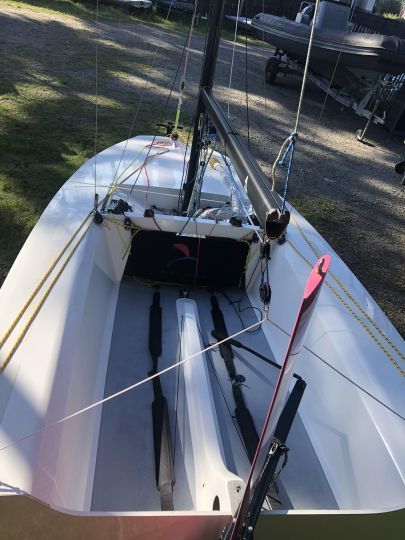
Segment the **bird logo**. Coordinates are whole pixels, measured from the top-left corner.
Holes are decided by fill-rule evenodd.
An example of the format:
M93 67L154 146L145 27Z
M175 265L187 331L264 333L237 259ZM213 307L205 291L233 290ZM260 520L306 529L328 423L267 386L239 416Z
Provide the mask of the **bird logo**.
M178 253L179 251L183 256L178 257L174 260L168 263L166 267L170 267L177 263L187 261L191 261L195 263L197 262L197 258L192 256L190 256L190 249L186 244L182 243L177 243L172 245Z

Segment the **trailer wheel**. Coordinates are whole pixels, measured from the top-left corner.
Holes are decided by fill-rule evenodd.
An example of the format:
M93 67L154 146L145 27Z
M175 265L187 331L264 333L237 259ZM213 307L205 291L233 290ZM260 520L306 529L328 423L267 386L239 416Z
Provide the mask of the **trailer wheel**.
M405 174L405 161L404 161L397 163L395 166L395 171L400 174Z
M266 64L265 69L265 81L270 84L275 84L275 82L279 69L279 59L274 56L269 58Z

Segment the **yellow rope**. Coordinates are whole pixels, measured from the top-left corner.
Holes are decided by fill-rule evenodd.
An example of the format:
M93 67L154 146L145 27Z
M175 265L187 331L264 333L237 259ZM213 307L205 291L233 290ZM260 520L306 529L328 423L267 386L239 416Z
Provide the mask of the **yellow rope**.
M355 299L334 273L331 270L328 275L336 282L346 295L356 307L380 335L392 348L398 355L404 361L404 356L395 345L380 329L373 320ZM309 247L314 254L317 259L319 259L320 255L315 248L312 243L308 238L298 222L291 215L291 220L296 226L298 230Z
M63 248L59 253L41 279L3 336L0 341L0 349L2 348L37 295L55 268L67 251L89 218L94 213L92 209L86 216ZM2 373L15 353L36 316L42 307L54 286L86 234L91 226L92 222L91 220L87 227L70 253L62 266L46 291L39 304L18 337L15 343L0 367L0 374ZM113 184L106 195L99 204L100 207L111 195L114 191L131 177L145 166L146 162L153 158L168 152L168 150L154 154L145 159L143 163L122 180L118 182L123 173L137 160L142 150L128 166L124 170L117 179L113 181ZM128 251L127 247L124 256Z
M93 215L93 210L89 212L76 230L63 248L54 260L37 285L9 328L0 340L0 348L2 347L9 337L37 294L56 266L68 249L89 218ZM143 163L130 174L120 182L115 185L114 190L116 189L129 179L135 173L142 169L145 163ZM107 198L112 193L108 193L98 205L102 205ZM166 151L151 155L148 160L156 156L166 153Z
M125 251L122 257L122 259L123 261L128 253L129 253L132 246L132 242L134 238L141 230L140 228L133 228L131 232L131 237L126 250Z
M147 147L148 146L144 146L136 155L134 159L127 165L119 175L117 178L118 169L117 171L108 190L107 194L104 200L108 201L108 200L112 194L117 188L120 184L118 184L118 182L122 176L138 159L142 153Z
M117 228L117 234L121 242L123 248L124 248L125 251L127 247L127 244L125 240L126 239L121 236L121 230L118 225L122 225L117 221L111 220L107 218L104 217L104 221L106 221L114 224ZM110 231L110 227L107 226L107 227Z
M90 221L65 261L45 292L39 303L23 328L18 337L12 348L7 355L4 360L0 368L0 373L2 373L8 364L18 348L26 334L32 323L38 314L53 288L66 267L68 263L79 246L93 223Z
M345 308L355 319L362 327L376 344L385 354L390 361L398 370L402 376L405 376L405 370L403 370L390 353L362 320L354 311L337 291L328 281L325 281L326 286L330 289L331 292L335 295ZM289 238L287 242L298 256L305 261L308 266L312 267L313 265L297 248Z
M70 239L52 263L31 294L29 298L23 306L6 332L3 336L0 341L0 349L1 349L17 325L23 315L28 308L51 273L63 256L90 216L91 216L92 212L90 212L75 231Z
M132 176L136 173L140 171L150 160L154 158L169 152L171 150L164 150L166 151L156 153L151 155L142 162L142 164L135 169L127 176L122 180L118 183L118 178L115 185L111 187L111 192L102 200L100 204L102 204L111 196L114 191L124 183ZM121 173L120 178L122 175L128 168L131 164ZM135 161L134 159L132 163Z

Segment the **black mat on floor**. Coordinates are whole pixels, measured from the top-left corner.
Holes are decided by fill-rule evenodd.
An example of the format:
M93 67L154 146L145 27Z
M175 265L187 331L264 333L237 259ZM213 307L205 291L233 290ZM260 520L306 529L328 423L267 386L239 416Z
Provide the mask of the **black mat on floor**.
M250 245L246 242L227 238L200 238L184 236L178 236L174 233L158 231L140 231L134 237L131 251L124 274L138 278L161 282L218 289L229 287L240 286Z

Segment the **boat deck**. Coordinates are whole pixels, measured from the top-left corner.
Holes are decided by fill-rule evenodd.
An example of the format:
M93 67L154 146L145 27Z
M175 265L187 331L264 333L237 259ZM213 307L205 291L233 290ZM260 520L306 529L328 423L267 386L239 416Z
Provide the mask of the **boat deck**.
M92 497L92 511L160 511L160 496L156 487L152 417L151 406L154 398L152 383L147 383L103 405ZM152 364L149 348L149 310L155 288L125 277L121 284L116 313L105 387L105 397L147 376ZM288 465L278 481L279 492L277 496L283 508L337 508L336 502L301 420L297 416L287 442L290 449ZM161 377L163 392L168 401L174 452L176 483L174 487L174 510L191 510L195 509L191 487L193 464L190 447L183 444L187 437L187 428L184 419L184 398L176 369ZM219 353L215 350L207 358L218 421L222 437L223 457L229 470L245 479L250 465L232 417L235 408L229 378ZM234 349L236 371L246 378L244 396L259 433L277 376L277 370L241 349ZM179 334L176 301L179 297L179 288L174 286L161 286L159 290L162 309L162 354L159 358L158 369L163 369L179 360ZM257 320L254 310L250 308L237 314L237 304L232 304L221 294L216 294L230 334L240 331L242 322L246 327ZM205 344L212 342L211 293L203 291L192 291L189 296L196 301L201 327L201 336ZM240 335L240 341L268 357L273 356L263 331ZM240 298L241 290L231 290L226 293L233 300ZM242 308L251 307L246 296Z

